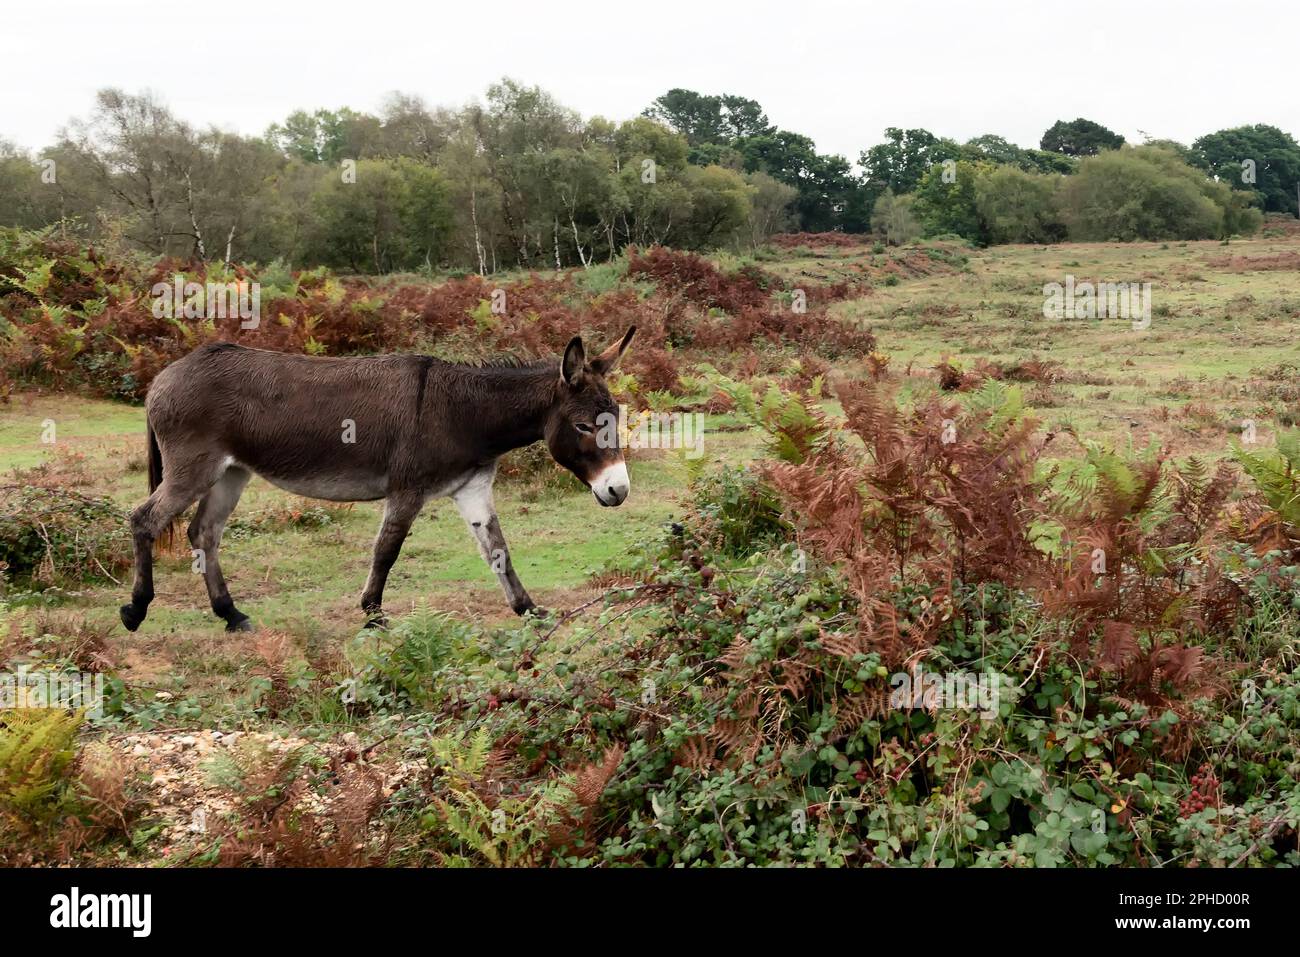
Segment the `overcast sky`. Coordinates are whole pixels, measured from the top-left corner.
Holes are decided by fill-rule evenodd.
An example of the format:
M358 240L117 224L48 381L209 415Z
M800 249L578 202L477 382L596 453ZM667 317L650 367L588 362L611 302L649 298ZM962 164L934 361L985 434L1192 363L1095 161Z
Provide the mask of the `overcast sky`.
M57 5L13 2L4 6L0 39L0 136L35 151L50 142L70 117L87 115L97 88L151 89L189 123L255 134L297 108L340 107L376 111L390 90L419 94L432 104L458 105L477 98L501 75L541 86L584 115L629 119L672 86L758 99L776 125L813 137L820 152L838 152L853 160L889 126L917 126L961 140L988 132L1031 147L1054 120L1085 115L1140 143L1141 133L1188 142L1205 132L1248 123L1270 123L1300 137L1300 92L1296 71L1300 4L1283 2L1059 2L1048 0L840 2L836 0L724 3L707 0L611 0L605 3L541 0L302 2L283 0L225 0L218 4L129 0L65 0Z

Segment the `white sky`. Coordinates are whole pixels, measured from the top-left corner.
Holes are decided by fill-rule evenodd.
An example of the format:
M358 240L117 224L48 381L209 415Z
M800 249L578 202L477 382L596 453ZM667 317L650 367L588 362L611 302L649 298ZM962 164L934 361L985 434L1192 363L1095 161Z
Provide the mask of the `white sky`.
M1087 116L1138 142L1140 131L1187 142L1204 133L1245 123L1270 123L1300 137L1300 90L1295 83L1300 4L1289 2L1020 0L797 0L718 3L707 0L536 0L307 2L226 0L216 4L155 0L67 0L54 4L11 0L0 13L0 136L37 151L71 118L88 114L97 88L152 89L186 122L257 134L295 109L345 106L374 112L390 90L419 94L432 104L458 105L474 99L503 74L542 87L584 115L629 119L670 87L748 96L761 102L774 124L812 137L820 150L855 158L890 126L918 126L962 140L987 131L1031 147L1054 120Z

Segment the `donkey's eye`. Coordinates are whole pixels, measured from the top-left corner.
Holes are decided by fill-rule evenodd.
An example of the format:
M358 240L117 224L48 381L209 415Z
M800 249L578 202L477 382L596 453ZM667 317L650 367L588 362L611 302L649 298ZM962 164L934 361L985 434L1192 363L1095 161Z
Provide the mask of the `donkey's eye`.
M593 434L595 430L593 426L585 423L575 423L575 428L580 434L588 435Z

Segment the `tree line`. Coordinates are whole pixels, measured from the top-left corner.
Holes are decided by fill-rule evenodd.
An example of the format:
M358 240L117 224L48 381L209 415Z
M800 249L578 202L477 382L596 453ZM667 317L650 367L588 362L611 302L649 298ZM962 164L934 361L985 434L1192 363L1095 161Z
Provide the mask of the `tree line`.
M1129 147L1121 136L1090 120L1058 121L1044 133L1038 148L1025 149L991 133L960 143L922 129L887 128L884 141L861 152L855 164L842 156L818 153L811 138L775 126L755 100L673 88L631 120L585 119L541 89L506 79L490 87L483 102L460 108L432 107L417 97L394 93L376 115L345 108L295 112L257 137L192 127L152 95L102 89L89 115L71 121L51 146L36 154L0 141L0 224L73 230L90 242L123 244L158 256L327 266L359 272L464 269L486 274L504 269L584 266L611 259L631 243L701 250L725 246L756 248L777 231L876 233L891 242L950 233L977 243L1210 238L1252 231L1266 211L1295 213L1300 147L1290 135L1267 125L1216 131L1187 145L1162 140Z

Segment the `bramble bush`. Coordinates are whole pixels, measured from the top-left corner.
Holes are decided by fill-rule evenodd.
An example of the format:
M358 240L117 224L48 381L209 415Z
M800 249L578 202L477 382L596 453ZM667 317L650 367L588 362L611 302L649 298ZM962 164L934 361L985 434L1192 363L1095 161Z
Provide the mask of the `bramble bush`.
M107 577L130 566L131 544L126 515L109 498L84 494L68 488L45 488L33 485L0 485L0 581L34 579L46 586Z
M1082 458L1038 462L1043 441L1014 387L987 383L960 403L942 397L902 410L883 392L852 384L840 391L847 425L821 433L800 458L701 480L689 515L619 564L620 585L597 622L551 637L544 665L536 625L496 634L486 643L494 663L478 677L492 692L457 713L493 730L495 779L509 778L514 809L569 769L594 766L614 747L623 753L587 823L531 858L573 865L785 864L946 866L1297 865L1300 692L1294 677L1300 590L1293 554L1260 535L1268 497L1250 488L1232 497L1235 476L1192 460L1174 465L1153 450L1122 453L1084 444ZM900 681L929 675L982 679L991 701L895 698Z

